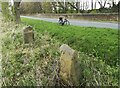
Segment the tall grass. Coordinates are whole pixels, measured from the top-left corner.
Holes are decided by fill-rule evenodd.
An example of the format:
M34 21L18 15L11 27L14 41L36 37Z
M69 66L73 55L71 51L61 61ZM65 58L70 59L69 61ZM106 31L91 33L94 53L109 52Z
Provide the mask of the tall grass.
M2 53L3 57L2 62L2 78L3 86L49 86L54 86L57 84L58 80L60 80L58 76L58 68L59 70L58 64L60 55L59 50L60 45L61 45L56 39L52 38L51 39L51 35L43 29L43 31L41 28L37 30L35 27L34 31L35 37L34 44L30 46L28 46L24 45L23 38L23 30L20 30L26 25L19 25L11 24L8 23L3 25L3 30L4 36L2 39ZM105 64L104 61L100 60L99 59L94 57L90 57L87 55L83 53L79 52L79 56L78 60L80 61L80 66L82 78L79 80L81 81L80 85L85 86L118 86L118 68L109 67L111 66ZM65 28L63 27L59 26L61 27L59 28ZM41 32L40 29L42 30Z
M2 79L2 86L54 86L55 84L57 73L58 72L56 72L58 68L57 65L57 60L59 59L59 55L60 55L58 51L59 44L60 43L53 39L51 39L51 38L47 32L45 33L39 33L35 32L35 37L34 44L32 45L24 45L23 36L23 29L22 31L24 25L17 25L9 23L4 25L2 26L4 26L3 31L4 29L4 36L2 39ZM8 26L11 25L13 26Z

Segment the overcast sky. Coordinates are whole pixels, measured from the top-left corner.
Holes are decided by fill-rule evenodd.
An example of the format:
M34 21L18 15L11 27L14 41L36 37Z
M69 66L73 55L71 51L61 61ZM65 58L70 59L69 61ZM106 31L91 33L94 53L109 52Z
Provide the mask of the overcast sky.
M44 2L44 1L51 1L52 2L52 1L80 1L82 4L83 2L88 2L88 5L89 6L88 9L91 9L91 0L21 0L26 2L31 2L32 1L32 2ZM94 4L96 2L96 9L98 9L101 6L98 4L98 2L97 2L98 0L92 0ZM117 5L118 1L120 1L120 0L114 0L116 2ZM109 7L109 4L106 4L106 7ZM109 3L111 0L107 0ZM13 2L13 0L10 0L11 2ZM104 2L105 0L102 0ZM100 0L99 1L100 1ZM94 7L94 6L93 6Z
M98 2L96 1L98 0L93 0L93 3L97 2L96 5L96 7L97 9L101 7L100 6ZM79 0L85 2L89 2L89 7L90 5L89 9L90 7L91 9L91 0ZM120 0L114 0L116 3L117 5L118 1L120 1ZM106 7L109 7L109 4L106 4ZM107 0L107 2L113 1L111 0ZM102 0L104 2L106 0ZM100 1L100 0L99 0L99 1Z

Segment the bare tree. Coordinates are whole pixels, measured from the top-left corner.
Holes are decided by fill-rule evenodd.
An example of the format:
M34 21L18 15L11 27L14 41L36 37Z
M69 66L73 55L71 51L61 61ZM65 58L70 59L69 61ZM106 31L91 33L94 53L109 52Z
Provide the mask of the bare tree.
M86 1L84 4L85 11L86 10L88 10L89 6L89 2Z
M91 8L93 11L93 0L91 0Z
M105 8L106 3L107 5L107 0L97 0L100 6L100 8Z
M80 1L77 1L76 4L77 10L76 8L78 14L80 11Z
M94 4L94 9L96 9L96 0Z
M112 6L116 5L115 4L115 0L112 0Z
M57 3L56 2L52 2L53 12L58 13L57 10Z
M72 8L76 10L77 13L80 12L80 3L78 2L68 2L68 3Z
M68 3L66 2L61 2L58 0L59 8L59 9L62 8L63 12L66 13L68 9L68 5L67 7Z

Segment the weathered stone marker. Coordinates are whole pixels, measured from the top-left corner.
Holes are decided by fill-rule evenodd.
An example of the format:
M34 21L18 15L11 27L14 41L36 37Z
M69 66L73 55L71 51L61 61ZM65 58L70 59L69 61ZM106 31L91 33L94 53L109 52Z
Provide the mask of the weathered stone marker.
M73 86L74 84L74 86L79 85L80 76L81 76L80 72L80 68L79 63L77 60L78 59L78 55L76 51L70 48L68 45L64 44L60 47L61 56L60 59L60 71L59 76L60 74L60 79L68 85L69 85Z
M29 44L33 43L34 39L34 35L33 28L30 26L28 26L23 29L24 41L25 44Z

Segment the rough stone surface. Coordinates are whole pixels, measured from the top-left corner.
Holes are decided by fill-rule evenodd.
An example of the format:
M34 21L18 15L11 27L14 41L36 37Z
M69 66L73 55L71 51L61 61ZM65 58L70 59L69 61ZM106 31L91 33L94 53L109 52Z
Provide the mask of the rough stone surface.
M23 29L24 41L25 44L33 43L34 39L34 35L33 28L30 26L28 26Z
M61 56L60 59L60 77L62 80L63 81L68 85L76 85L74 86L79 85L80 75L80 70L79 63L77 59L78 59L78 55L76 51L69 47L68 45L64 44L60 47Z

